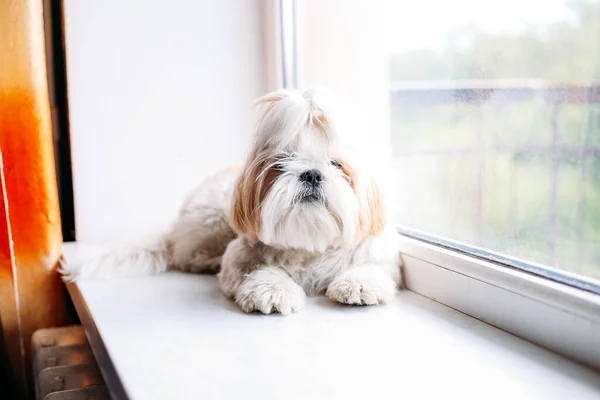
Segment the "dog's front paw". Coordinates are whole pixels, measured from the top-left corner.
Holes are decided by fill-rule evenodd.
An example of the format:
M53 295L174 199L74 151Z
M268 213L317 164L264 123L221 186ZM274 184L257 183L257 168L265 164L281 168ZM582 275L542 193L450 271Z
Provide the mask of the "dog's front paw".
M345 304L362 305L373 305L386 303L392 300L397 290L397 285L392 279L376 267L358 267L343 274L335 279L328 287L326 292L326 296L337 302Z
M248 312L259 311L265 314L269 314L273 312L277 312L283 315L288 315L302 309L306 300L306 295L301 287L297 284L284 272L275 268L265 268L256 271L248 275L235 294L235 301L244 312Z

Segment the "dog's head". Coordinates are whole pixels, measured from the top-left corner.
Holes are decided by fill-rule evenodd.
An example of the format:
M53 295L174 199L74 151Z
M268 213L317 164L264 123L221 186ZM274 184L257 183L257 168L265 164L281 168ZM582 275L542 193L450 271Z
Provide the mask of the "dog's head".
M232 204L231 223L237 233L251 240L259 240L273 247L302 249L320 253L329 247L349 247L368 235L376 235L385 228L386 222L383 201L375 181L342 151L342 141L330 114L312 90L299 95L288 91L277 91L258 99L259 113L255 143L241 175L236 183Z

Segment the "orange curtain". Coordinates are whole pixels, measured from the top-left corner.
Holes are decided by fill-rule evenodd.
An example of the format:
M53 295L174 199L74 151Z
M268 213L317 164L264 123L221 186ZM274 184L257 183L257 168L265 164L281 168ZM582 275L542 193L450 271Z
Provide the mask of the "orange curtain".
M29 353L31 335L36 329L66 324L65 292L56 270L57 262L61 254L62 239L52 144L52 137L44 45L43 6L42 0L0 0L0 152L1 158L0 175L1 181L0 204L0 310L6 348L14 376L21 391L25 393L31 372Z

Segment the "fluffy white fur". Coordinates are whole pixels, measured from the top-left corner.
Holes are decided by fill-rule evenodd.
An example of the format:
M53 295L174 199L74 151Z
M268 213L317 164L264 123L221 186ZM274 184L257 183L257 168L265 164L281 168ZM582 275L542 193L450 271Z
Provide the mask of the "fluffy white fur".
M306 295L323 294L340 303L367 305L386 303L392 299L400 283L400 260L395 231L387 223L382 195L373 177L343 150L343 132L338 132L331 113L315 92L295 93L280 90L258 99L259 112L255 142L250 156L242 169L226 171L208 179L188 196L168 233L147 243L110 252L79 266L64 265L65 279L107 278L158 273L171 269L193 272L218 272L218 280L223 293L234 300L243 311L289 314L303 308Z

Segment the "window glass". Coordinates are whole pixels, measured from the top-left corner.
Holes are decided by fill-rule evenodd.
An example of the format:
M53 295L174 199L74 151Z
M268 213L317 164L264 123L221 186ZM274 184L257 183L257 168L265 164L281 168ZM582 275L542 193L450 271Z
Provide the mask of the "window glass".
M544 265L600 279L600 0L513 0L498 2L459 0L449 2L437 0L417 2L388 2L390 93L391 139L395 172L394 183L406 191L398 203L398 222L407 226Z

